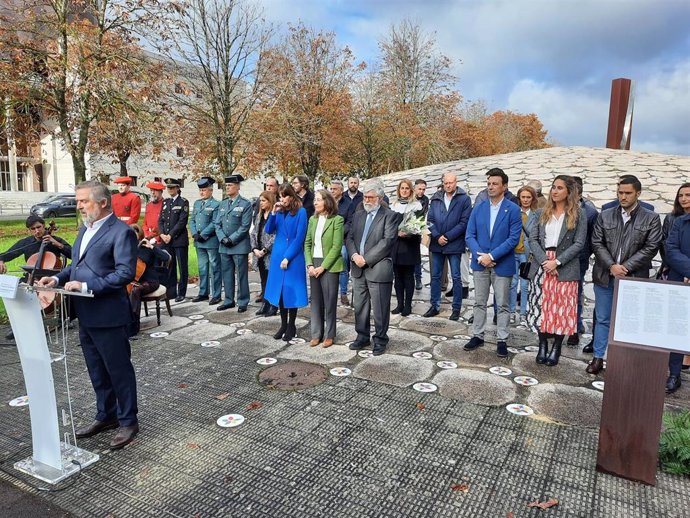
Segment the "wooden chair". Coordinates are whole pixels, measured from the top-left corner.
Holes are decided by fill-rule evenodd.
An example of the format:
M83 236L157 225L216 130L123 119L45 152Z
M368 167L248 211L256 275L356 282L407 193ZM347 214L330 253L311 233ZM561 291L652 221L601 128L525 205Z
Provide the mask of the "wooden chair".
M164 302L168 313L171 318L173 316L169 299L167 293L167 288L162 282L158 289L147 295L140 297L144 307L145 315L149 316L147 302L154 302L155 304L157 321L157 325L160 326L161 322L161 302ZM171 257L166 262L161 265L160 268L167 272L169 272L172 261Z

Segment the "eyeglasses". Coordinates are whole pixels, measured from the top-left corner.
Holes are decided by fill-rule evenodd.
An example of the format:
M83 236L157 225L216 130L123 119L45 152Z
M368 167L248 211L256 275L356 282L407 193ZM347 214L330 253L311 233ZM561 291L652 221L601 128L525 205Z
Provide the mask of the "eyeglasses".
M375 200L379 198L379 196L377 195L370 196L364 195L363 198L369 200Z

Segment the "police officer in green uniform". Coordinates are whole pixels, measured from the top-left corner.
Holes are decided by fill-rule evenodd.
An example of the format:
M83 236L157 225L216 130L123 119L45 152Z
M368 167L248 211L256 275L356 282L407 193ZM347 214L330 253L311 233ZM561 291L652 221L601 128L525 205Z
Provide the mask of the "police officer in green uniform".
M238 290L237 303L239 312L246 312L250 297L248 274L248 255L251 250L249 233L252 219L252 206L250 201L240 195L240 182L245 180L239 173L224 178L227 197L221 203L215 222L216 234L220 242L219 250L221 259L225 297L223 303L216 310L221 311L235 307L235 281L237 278Z
M208 305L220 304L221 298L222 276L219 249L219 242L215 229L215 220L221 203L213 197L213 185L215 181L212 177L202 177L196 182L199 189L200 199L194 202L193 208L189 224L197 254L199 277L199 294L191 302L199 302L209 300L209 291L211 298ZM211 285L209 290L209 265L211 269Z
M162 281L167 288L168 298L174 298L177 303L185 300L188 280L188 248L189 244L187 228L189 213L189 202L181 196L181 184L180 180L168 177L165 181L168 197L163 202L159 219L159 230L163 248L171 254L172 261L168 278ZM179 281L176 273L179 266Z

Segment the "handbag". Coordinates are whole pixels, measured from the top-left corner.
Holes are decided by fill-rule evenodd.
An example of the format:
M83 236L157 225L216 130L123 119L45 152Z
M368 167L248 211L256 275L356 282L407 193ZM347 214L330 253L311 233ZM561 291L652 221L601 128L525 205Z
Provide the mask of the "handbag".
M528 260L528 261L520 263L519 266L519 275L522 279L529 280L530 278L531 260Z

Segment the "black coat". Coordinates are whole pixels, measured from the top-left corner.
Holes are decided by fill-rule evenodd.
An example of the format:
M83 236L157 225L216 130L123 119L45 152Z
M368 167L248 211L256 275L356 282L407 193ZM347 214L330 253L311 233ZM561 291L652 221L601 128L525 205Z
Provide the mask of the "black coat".
M315 211L314 204L314 192L308 189L305 194L303 198L301 198L302 204L305 209L307 213L307 220L313 215Z
M189 245L189 241L187 229L187 225L189 214L189 201L179 195L173 203L172 197L164 200L159 219L159 224L160 234L169 234L172 238L168 246L177 247L185 247Z

